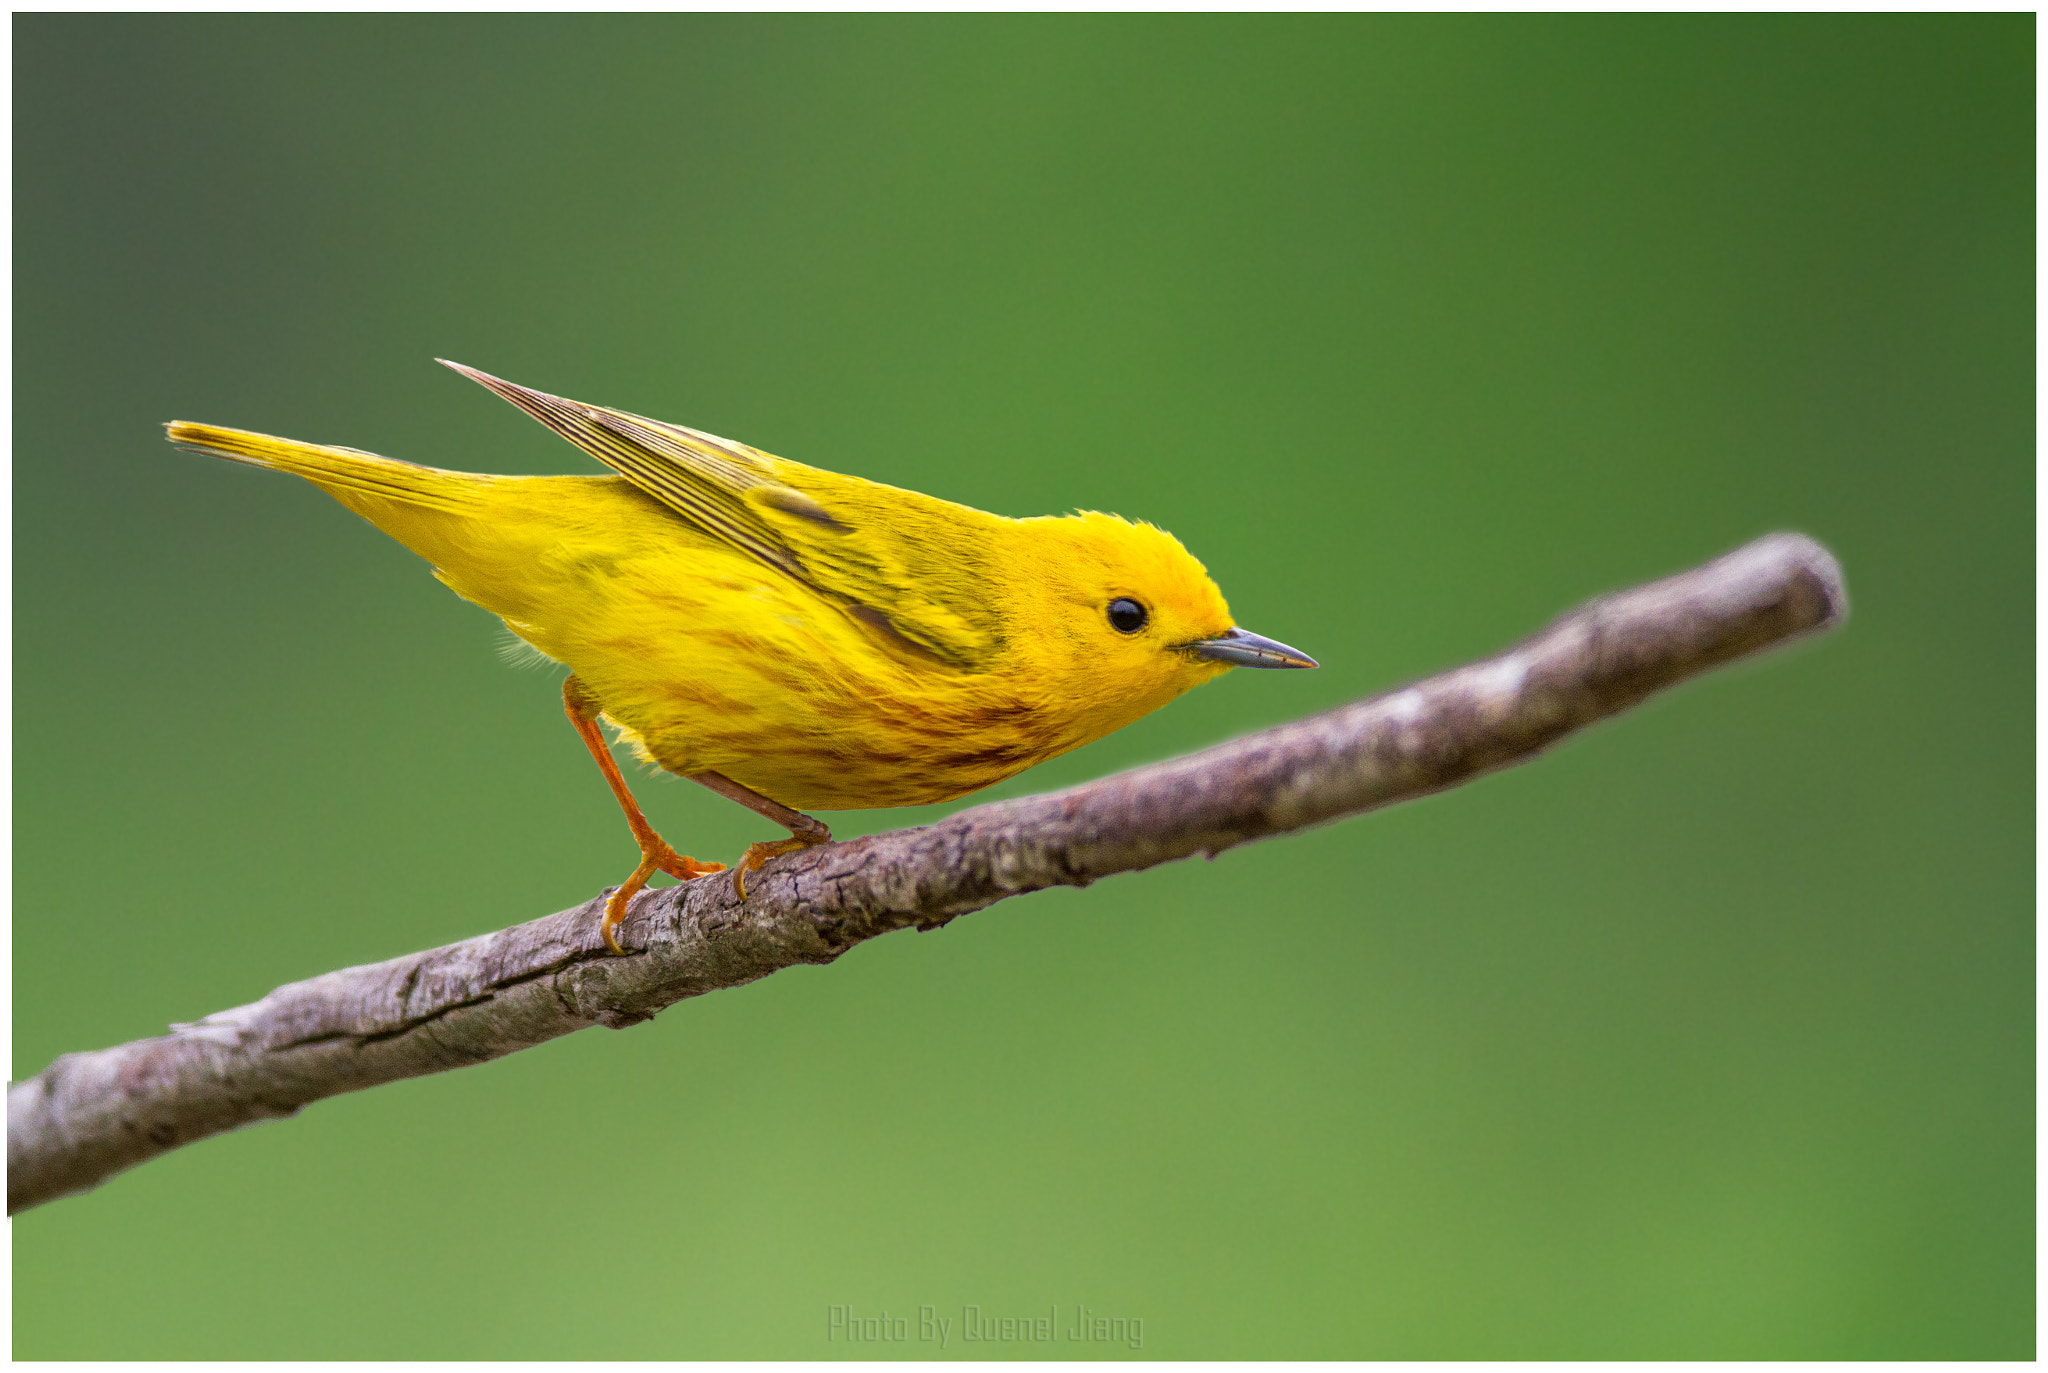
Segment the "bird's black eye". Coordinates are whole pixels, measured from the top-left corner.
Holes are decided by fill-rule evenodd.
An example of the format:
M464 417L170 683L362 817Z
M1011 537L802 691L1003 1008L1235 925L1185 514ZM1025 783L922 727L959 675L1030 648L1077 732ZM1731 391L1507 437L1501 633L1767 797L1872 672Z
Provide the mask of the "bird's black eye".
M1148 613L1143 605L1129 597L1119 597L1109 604L1107 611L1109 621L1116 630L1128 634L1136 632L1144 627L1148 619Z

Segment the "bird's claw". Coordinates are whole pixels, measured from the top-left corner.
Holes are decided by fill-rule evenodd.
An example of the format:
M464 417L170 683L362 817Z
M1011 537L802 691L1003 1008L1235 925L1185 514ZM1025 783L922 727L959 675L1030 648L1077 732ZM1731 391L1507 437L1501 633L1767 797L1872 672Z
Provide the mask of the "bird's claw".
M654 872L661 871L684 881L724 871L726 865L716 862L704 863L679 853L656 837L643 848L642 861L627 881L616 888L607 900L602 927L604 940L613 953L621 955L627 953L617 940L615 930L624 918L631 899L641 891Z
M741 900L747 899L745 874L759 870L768 859L814 846L826 841L796 836L784 840L756 842L749 847L733 870L735 891Z
M656 863L658 869L682 881L687 881L726 870L726 865L720 862L704 862L679 854L665 845Z

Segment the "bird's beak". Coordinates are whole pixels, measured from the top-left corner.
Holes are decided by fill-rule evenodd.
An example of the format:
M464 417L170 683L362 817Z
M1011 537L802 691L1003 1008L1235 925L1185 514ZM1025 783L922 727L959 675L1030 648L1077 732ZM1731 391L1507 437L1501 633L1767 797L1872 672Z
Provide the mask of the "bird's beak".
M1230 664L1261 668L1316 668L1316 661L1292 647L1238 628L1234 628L1220 636L1177 646L1199 657Z

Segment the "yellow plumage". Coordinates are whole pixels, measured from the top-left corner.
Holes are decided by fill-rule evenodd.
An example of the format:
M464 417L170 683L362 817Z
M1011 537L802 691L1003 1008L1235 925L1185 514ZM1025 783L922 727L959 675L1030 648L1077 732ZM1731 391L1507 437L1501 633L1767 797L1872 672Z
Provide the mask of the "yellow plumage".
M458 367L613 468L620 476L505 477L439 470L359 452L180 421L167 427L180 446L301 475L425 559L456 593L498 615L521 640L572 669L572 692L613 722L645 758L716 787L720 779L788 808L846 809L948 801L1105 735L1241 661L1261 666L1312 666L1293 650L1234 630L1225 600L1197 561L1167 532L1100 513L1018 520L785 460L697 431L562 399ZM772 807L756 806L807 838L814 836Z

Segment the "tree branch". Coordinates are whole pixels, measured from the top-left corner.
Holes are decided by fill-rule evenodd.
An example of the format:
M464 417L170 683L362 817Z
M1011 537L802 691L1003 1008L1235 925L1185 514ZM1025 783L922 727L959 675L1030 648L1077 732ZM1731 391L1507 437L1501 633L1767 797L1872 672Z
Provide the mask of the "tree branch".
M114 1173L205 1136L291 1113L323 1097L490 1060L593 1025L628 1027L687 997L748 982L790 965L828 963L861 941L911 925L926 930L1015 894L1133 871L1430 794L1534 755L1554 741L1690 676L1840 621L1847 596L1834 557L1807 537L1778 533L1692 571L1591 602L1499 656L1315 717L1064 791L974 807L930 826L824 846L770 862L743 903L722 876L640 895L619 933L629 956L609 956L599 932L603 895L569 911L437 949L282 986L257 1002L117 1048L65 1055L8 1092L8 1213L92 1187Z

